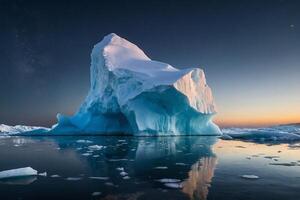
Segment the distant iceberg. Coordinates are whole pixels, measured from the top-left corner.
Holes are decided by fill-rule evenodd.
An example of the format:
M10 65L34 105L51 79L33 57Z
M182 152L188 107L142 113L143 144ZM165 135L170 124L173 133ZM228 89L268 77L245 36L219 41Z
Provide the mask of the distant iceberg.
M289 124L287 125L282 125L270 127L258 128L230 128L222 129L223 134L222 138L227 139L234 139L250 141L259 142L289 142L300 141L300 124Z
M21 125L11 126L3 124L0 124L0 136L11 135L23 133L45 133L49 131L50 129L50 128L34 126L29 126Z

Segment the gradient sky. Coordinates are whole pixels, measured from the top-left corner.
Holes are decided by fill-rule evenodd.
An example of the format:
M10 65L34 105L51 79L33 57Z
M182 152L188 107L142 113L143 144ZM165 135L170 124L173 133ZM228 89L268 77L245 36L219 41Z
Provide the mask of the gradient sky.
M214 119L220 126L256 126L296 122L300 120L300 1L269 0L209 1L147 1L139 3L132 1L26 1L0 0L0 123L38 125L48 126L56 122L56 113L71 114L75 112L87 94L89 87L89 74L90 52L94 44L101 40L107 34L113 32L140 46L150 58L168 63L178 68L193 67L200 67L204 69L208 83L212 88L219 112Z

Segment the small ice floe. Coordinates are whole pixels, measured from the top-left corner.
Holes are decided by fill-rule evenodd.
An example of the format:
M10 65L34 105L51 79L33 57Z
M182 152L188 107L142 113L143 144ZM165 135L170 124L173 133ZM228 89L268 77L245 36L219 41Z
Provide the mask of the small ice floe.
M89 149L93 151L100 150L104 147L100 145L90 145L92 146L88 146L88 150Z
M175 165L182 166L186 166L188 164L182 163L175 163Z
M94 196L98 196L102 194L101 192L94 192L90 195Z
M101 155L93 155L94 158L96 158L100 156Z
M17 177L30 176L36 176L38 174L37 171L30 167L23 167L25 168L20 168L7 170L3 171L0 172L0 179L9 178Z
M300 164L296 162L291 162L289 163L269 163L269 165L285 166L291 167L292 166L300 166Z
M75 149L77 150L82 150L82 148L80 147L78 148Z
M89 179L102 180L109 180L109 177L89 177Z
M127 161L129 159L110 159L107 161L114 162L123 161Z
M105 182L105 185L108 186L116 186L111 182Z
M92 141L88 140L78 140L75 142L80 143L94 143Z
M82 177L69 177L64 180L73 181L77 181L82 180Z
M270 159L279 158L281 157L277 156L264 156L264 158Z
M163 179L159 179L156 181L163 183L175 183L182 182L180 181L182 180L178 179L164 178Z
M131 178L129 176L125 176L124 175L123 179L127 180Z
M80 155L87 156L91 156L93 154L89 153L84 153Z
M61 176L54 174L56 175L52 175L49 177L54 178L59 178Z
M119 171L124 171L124 168L123 167L119 167L115 169Z
M118 142L126 142L126 140L118 140Z
M248 179L254 179L252 180L256 179L259 179L259 176L255 175L242 175L241 178Z
M154 167L154 169L168 169L168 167L166 166L156 166L158 167Z
M180 183L165 183L164 186L175 189L179 189L182 188L182 184Z
M38 173L39 176L42 176L46 177L47 176L47 172L42 172L44 173Z
M129 174L127 172L123 171L119 173L121 174L119 175L123 176L127 176Z

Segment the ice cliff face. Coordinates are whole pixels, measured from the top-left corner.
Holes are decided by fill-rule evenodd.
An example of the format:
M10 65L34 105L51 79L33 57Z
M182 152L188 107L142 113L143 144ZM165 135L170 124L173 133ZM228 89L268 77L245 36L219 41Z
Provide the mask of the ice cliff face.
M211 90L206 83L204 72L198 68L192 68L183 70L179 70L166 63L151 60L140 48L128 41L114 34L109 34L103 38L103 40L94 46L91 55L91 88L85 100L76 114L71 117L66 117L60 114L57 115L58 122L53 128L51 132L66 134L78 132L83 133L112 134L143 134L158 135L162 134L181 135L213 135L220 134L220 130L211 120L212 116L216 112Z

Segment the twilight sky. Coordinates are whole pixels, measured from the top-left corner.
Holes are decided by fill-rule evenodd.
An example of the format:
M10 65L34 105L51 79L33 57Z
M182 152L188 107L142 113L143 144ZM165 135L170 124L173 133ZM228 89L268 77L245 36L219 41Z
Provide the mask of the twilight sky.
M200 67L204 69L208 82L212 89L218 108L215 120L220 126L257 126L281 123L300 122L300 1L271 0L201 1L139 1L61 1L28 1L0 0L0 123L48 126L56 122L56 113L70 114L74 113L87 94L89 87L89 74L90 52L94 44L100 41L106 34L114 32L139 46L150 58L168 63L178 68L193 67Z

